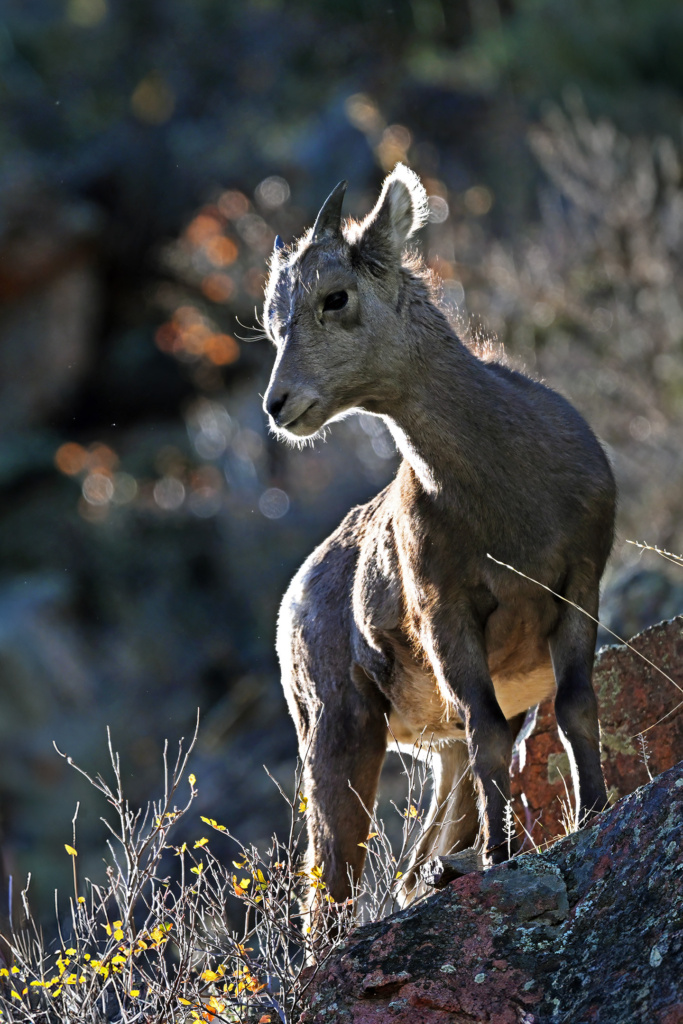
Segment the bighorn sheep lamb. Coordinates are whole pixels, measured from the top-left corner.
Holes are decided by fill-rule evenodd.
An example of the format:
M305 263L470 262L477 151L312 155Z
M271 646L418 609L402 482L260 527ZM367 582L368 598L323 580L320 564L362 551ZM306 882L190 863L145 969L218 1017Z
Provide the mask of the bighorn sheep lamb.
M314 225L291 250L277 238L266 293L264 321L278 352L264 404L274 431L284 439L311 438L332 420L357 409L383 418L403 458L394 481L369 503L350 511L338 529L308 557L286 592L279 619L278 648L284 687L305 760L309 867L322 864L327 890L336 902L347 899L363 869L368 819L390 735L406 746L431 746L435 758L433 803L414 863L480 843L484 864L501 863L519 847L505 826L513 735L524 712L554 692L557 721L572 767L578 825L603 809L608 801L601 768L598 714L591 679L597 625L575 606L597 616L600 579L613 541L615 485L608 461L594 434L570 403L546 386L502 364L482 361L460 341L433 297L425 268L403 245L428 219L427 195L416 174L400 164L385 180L377 205L361 223L340 221L346 182L339 183L322 207ZM510 564L567 601L497 563Z

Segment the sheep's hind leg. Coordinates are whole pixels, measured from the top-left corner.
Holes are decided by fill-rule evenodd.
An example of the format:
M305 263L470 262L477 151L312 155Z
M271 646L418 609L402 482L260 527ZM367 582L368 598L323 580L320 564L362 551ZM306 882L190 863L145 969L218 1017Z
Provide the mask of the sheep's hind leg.
M421 870L435 857L448 856L472 847L476 842L480 827L477 801L470 769L469 751L465 742L458 741L431 753L434 784L431 806L421 835L414 849L402 888L401 902L405 905L424 892Z
M592 616L597 616L598 590L597 585L573 592L569 587L565 593L579 608L570 605L564 609L559 624L548 641L557 685L555 704L556 716L561 738L570 760L576 800L576 824L579 828L607 806L607 795L600 759L600 733L597 703L591 680L597 628L596 623L578 609L583 608Z

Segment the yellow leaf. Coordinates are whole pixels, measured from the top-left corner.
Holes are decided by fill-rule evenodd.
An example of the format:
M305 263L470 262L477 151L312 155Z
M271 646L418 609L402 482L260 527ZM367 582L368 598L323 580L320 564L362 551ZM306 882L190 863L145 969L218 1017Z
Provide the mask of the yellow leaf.
M11 967L11 973L14 974L18 974L20 973L20 969L15 965Z
M240 878L239 886L244 889L248 888L248 887L251 883L251 879L247 878L242 878L241 880Z
M181 847L177 848L176 851L175 855L177 856L181 856L182 855L186 852L187 848L187 844L188 843L184 842Z
M9 972L7 968L1 968L0 971L0 977L9 977Z
M198 875L200 875L203 869L203 862L201 862L196 866L191 868L192 873L194 873Z
M368 849L367 845L365 842L361 842L357 844L358 846L363 848Z
M196 781L196 777L193 773L189 775L188 780L191 786L195 786L197 779Z
M66 852L71 856L75 857L76 855L77 857L77 852L75 848L67 844L64 844Z
M130 993L130 994L132 998L136 998L138 997L140 993L138 989L132 989Z
M398 879L402 877L403 876L403 872L400 872L400 871L396 873L395 878Z
M203 837L194 844L194 849L200 848L201 847L207 844L209 841L208 837Z
M78 902L80 903L84 903L86 902L85 897L81 896L78 897Z
M299 813L305 813L307 809L308 799L307 797L301 797L299 805Z
M209 825L213 828L222 831L226 831L226 827L218 824L216 820L202 816L200 816L200 820Z
M190 1000L185 999L181 997L178 997L178 1003L179 1001L182 1005L186 1005L191 1006L192 1004Z
M380 834L377 832L372 832L368 835L367 839L369 840L378 836Z

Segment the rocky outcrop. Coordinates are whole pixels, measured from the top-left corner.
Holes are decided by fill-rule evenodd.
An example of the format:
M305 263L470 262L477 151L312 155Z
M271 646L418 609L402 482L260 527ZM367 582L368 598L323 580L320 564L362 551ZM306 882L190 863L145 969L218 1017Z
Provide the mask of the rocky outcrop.
M341 952L318 974L300 1024L481 1024L681 1024L683 1020L683 762L621 800L591 826L560 841L546 852L525 854L505 864L460 878L442 891L380 923L357 929Z
M356 930L344 948L315 979L302 1024L338 1021L350 1024L674 1024L683 1024L683 705L683 621L682 616L644 631L626 646L604 648L597 660L594 681L600 707L604 773L614 806L588 828L550 844L565 832L562 803L569 805L564 779L571 793L571 778L550 702L539 707L536 722L517 751L513 774L514 805L518 819L524 821L536 848L503 865L463 876L395 917Z
M649 781L653 777L683 759L683 705L679 707L683 698L683 677L683 615L643 631L628 642L635 652L623 645L604 648L595 660L594 683L600 711L603 769L610 796L615 800ZM565 819L572 787L568 760L558 735L552 700L540 705L533 730L523 742L513 762L512 784L513 808L518 822L523 823L535 844L540 846L566 833Z

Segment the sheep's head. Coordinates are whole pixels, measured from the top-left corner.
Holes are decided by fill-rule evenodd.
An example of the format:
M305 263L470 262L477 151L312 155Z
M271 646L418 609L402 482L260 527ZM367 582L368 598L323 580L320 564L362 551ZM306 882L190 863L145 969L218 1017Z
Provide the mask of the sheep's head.
M397 370L401 363L402 315L401 293L406 272L402 264L404 243L425 223L428 210L426 192L415 173L399 164L384 182L378 202L363 222L342 224L341 215L346 182L341 182L324 202L313 227L290 252L277 239L272 258L264 312L266 331L279 350L263 405L275 430L291 438L306 438L316 433L329 421L356 407L379 413L398 388Z

